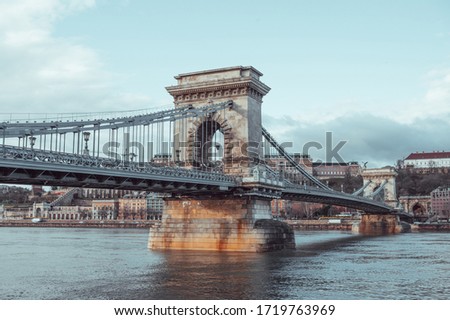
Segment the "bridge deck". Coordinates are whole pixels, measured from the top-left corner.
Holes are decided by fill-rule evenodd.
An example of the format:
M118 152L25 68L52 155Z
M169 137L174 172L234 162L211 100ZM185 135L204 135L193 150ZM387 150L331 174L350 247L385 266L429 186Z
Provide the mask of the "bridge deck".
M236 194L247 187L235 177L220 173L164 166L155 166L133 162L118 162L108 158L82 157L71 154L52 153L47 151L26 149L9 146L0 149L0 183L30 184L102 188L127 189L143 190L184 195L197 194L210 195L215 192L225 195ZM283 199L330 204L351 207L369 212L386 213L392 212L392 208L385 204L365 198L331 190L325 190L317 187L301 186L291 184L285 182L272 187L282 192L278 195ZM270 186L264 185L262 189L270 189Z

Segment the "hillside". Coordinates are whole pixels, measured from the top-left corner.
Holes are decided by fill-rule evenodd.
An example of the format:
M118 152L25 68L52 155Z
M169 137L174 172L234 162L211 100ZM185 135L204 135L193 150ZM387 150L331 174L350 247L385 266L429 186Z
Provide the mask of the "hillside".
M428 195L435 189L440 186L450 186L450 173L439 173L441 172L422 174L418 173L408 170L400 169L396 180L397 188L397 196L414 195L412 196Z

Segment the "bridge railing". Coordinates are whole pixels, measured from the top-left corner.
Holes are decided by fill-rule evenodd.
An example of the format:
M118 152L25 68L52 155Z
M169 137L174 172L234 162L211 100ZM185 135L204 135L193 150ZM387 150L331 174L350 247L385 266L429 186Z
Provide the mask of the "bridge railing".
M56 153L35 149L19 148L12 146L0 146L0 159L11 160L19 160L37 163L48 163L101 169L108 170L113 170L128 171L151 174L174 177L192 178L197 179L213 181L219 181L234 184L238 183L235 177L219 173L177 167L155 166L149 163L143 163L127 161L120 161L109 158L103 158L88 156L86 155L82 156L66 153Z

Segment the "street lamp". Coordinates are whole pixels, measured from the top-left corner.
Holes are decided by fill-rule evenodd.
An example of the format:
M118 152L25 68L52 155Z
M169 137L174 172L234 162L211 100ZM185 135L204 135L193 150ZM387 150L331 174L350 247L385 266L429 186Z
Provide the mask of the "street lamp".
M35 144L36 138L37 137L31 136L29 137L31 150L33 151L33 148Z
M215 147L216 151L215 149L214 161L218 161L217 160L220 155L219 150L220 152L220 147L221 147L220 143L215 142L217 143L215 143Z
M83 132L83 135L85 143L84 155L87 156L89 156L88 141L89 141L90 133L91 132Z

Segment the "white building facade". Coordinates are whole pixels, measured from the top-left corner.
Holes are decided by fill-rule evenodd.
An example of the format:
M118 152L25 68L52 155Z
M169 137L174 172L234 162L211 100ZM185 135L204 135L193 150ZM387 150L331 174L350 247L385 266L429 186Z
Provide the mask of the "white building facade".
M443 152L421 152L411 153L409 156L405 158L404 163L405 168L421 168L425 169L450 167L450 152L446 152L442 151Z

